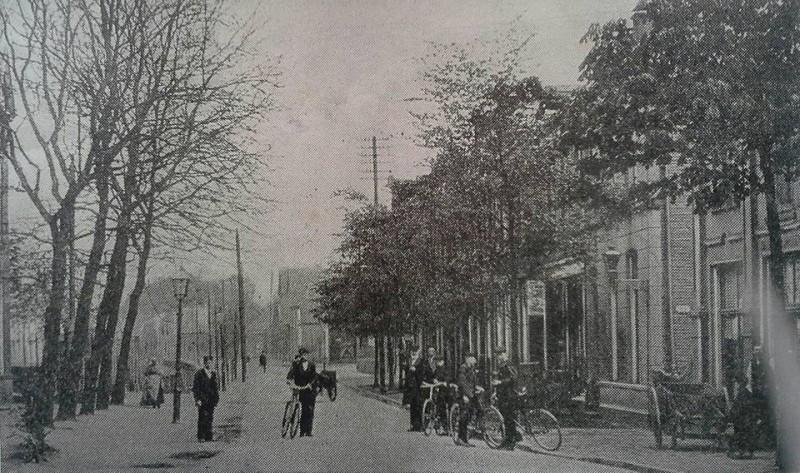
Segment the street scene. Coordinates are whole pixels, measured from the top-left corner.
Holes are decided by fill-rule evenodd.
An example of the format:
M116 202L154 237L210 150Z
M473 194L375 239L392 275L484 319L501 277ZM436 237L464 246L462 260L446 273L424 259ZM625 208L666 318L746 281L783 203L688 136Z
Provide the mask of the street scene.
M21 0L0 4L0 468L4 471L354 471L757 472L800 471L800 4L794 0L538 0L487 1Z

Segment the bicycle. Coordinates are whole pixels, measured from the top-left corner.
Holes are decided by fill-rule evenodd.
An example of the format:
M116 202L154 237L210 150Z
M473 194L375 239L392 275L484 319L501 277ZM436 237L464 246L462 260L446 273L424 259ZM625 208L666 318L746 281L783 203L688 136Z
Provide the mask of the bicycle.
M548 410L541 408L534 408L526 407L530 404L529 397L525 388L518 392L517 406L515 410L517 414L517 418L515 422L518 432L531 437L536 444L543 449L549 451L555 451L559 449L562 443L562 436L558 421L554 415Z
M429 388L429 393L428 398L423 402L422 413L423 431L426 436L430 435L432 431L436 431L437 435L446 435L447 426L442 422L439 410L439 405L442 388L447 386L446 382L426 383L422 382L421 388Z
M291 438L294 438L299 430L302 413L301 403L299 398L301 390L307 389L311 389L311 384L301 386L292 385L292 396L291 400L286 402L283 418L281 432L281 436L285 438L288 432Z
M489 447L495 449L499 447L503 440L503 419L498 409L492 405L495 398L493 395L490 399L489 405L484 406L484 402L480 396L485 395L485 391L479 387L476 396L478 396L478 407L476 415L472 416L472 420L467 426L467 439L471 438L476 435L481 436ZM461 407L460 403L455 403L450 409L449 415L450 431L454 443L458 444L458 426Z

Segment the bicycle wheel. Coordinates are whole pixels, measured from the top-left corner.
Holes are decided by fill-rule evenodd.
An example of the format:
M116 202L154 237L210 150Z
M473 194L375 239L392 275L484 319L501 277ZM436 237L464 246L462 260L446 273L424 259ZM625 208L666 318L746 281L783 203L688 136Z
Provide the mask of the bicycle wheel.
M426 399L423 404L422 413L422 419L423 431L426 436L430 435L433 429L433 426L435 411L434 405L431 399Z
M288 401L285 406L285 408L282 422L281 433L281 437L285 437L289 430L291 424L290 413L290 407L292 406L292 402Z
M449 420L447 415L448 411L446 406L441 413L442 409L438 408L436 410L434 422L434 428L438 436L443 436L449 434Z
M295 438L299 430L301 419L301 407L299 402L295 402L291 418L290 438Z
M483 432L483 437L487 445L491 448L498 448L504 438L504 423L503 418L498 409L490 405L483 410L480 429L481 428Z
M562 441L562 436L558 422L554 415L545 409L532 409L527 412L526 416L530 433L538 446L548 451L555 451L560 448Z
M450 434L454 442L456 442L458 438L458 425L460 412L460 408L459 404L454 404L451 408L449 414Z

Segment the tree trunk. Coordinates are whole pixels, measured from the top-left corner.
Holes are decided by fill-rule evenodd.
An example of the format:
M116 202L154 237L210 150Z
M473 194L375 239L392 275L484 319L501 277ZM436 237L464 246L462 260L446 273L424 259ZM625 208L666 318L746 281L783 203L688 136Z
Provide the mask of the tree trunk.
M53 418L54 397L60 356L60 331L61 317L65 300L67 273L67 254L69 249L68 234L68 228L73 225L74 215L74 198L68 197L63 200L59 211L51 217L49 222L52 240L53 257L51 263L51 287L48 304L44 314L44 344L39 390L41 396L36 397L35 411L42 413L43 417L51 422Z
M108 407L111 387L111 378L113 363L113 347L119 316L119 311L125 284L127 268L126 262L130 236L130 219L129 214L127 218L120 218L117 228L117 236L109 267L109 276L102 301L99 307L99 312L107 311L102 347L100 354L99 372L97 392L97 408L104 409Z
M379 344L378 337L376 334L374 337L374 357L373 384L373 388L378 388L380 384L379 383L379 358L380 360L379 351Z
M120 198L120 211L117 219L115 243L110 260L105 290L98 311L98 319L103 319L106 324L104 328L97 360L97 367L99 371L97 389L97 408L106 409L109 405L111 390L111 379L113 364L113 347L119 316L119 311L125 285L127 269L127 257L132 229L132 214L134 210L134 201L133 196L138 190L139 180L136 175L140 171L139 164L139 149L137 143L133 143L128 146L128 153L129 159L124 176L124 185Z
M519 351L518 346L520 338L518 303L518 274L517 249L518 244L517 240L516 223L516 206L513 202L509 204L509 225L508 230L509 264L509 279L508 283L510 290L509 309L509 313L511 324L511 338L509 346L505 347L510 358L511 363L515 365L519 363Z
M75 419L80 381L84 373L84 357L89 337L89 323L94 292L105 246L106 230L106 218L109 210L108 193L108 181L103 170L99 170L98 175L97 187L98 201L98 214L95 222L92 245L86 265L82 284L78 297L72 341L67 357L61 368L61 377L65 382L60 385L58 419Z
M388 360L389 376L388 385L389 389L395 389L395 376L396 372L395 367L395 358L394 341L394 337L390 336L388 339Z
M118 311L124 285L128 236L127 224L121 214L118 226L115 244L109 264L105 290L98 309L92 348L87 365L87 376L84 386L82 399L81 414L93 413L98 401L107 408L107 385L110 378L110 373L102 372L108 379L101 379L101 366L111 354ZM101 393L101 388L106 390ZM99 398L104 394L105 398Z
M146 218L143 230L143 241L138 263L137 274L135 285L129 297L129 303L118 357L116 377L111 397L111 403L118 405L124 404L126 389L126 383L129 372L128 367L132 335L138 313L138 304L145 287L147 264L151 247L152 213L149 213ZM209 334L212 328L209 324Z
M381 393L386 393L386 362L385 343L386 337L381 335L380 340L380 348L379 352L380 356L380 389Z

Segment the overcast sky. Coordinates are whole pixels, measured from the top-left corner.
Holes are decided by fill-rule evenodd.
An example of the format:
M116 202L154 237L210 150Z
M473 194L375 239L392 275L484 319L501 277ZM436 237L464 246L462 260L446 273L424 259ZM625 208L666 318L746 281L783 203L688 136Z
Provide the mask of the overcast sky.
M267 236L243 235L243 245L248 254L244 264L248 276L260 282L260 293L268 293L270 270L282 267L325 263L332 256L342 224L342 199L332 197L336 189L351 187L372 196L369 158L363 157L369 136L388 138L381 153L381 200L388 198L384 185L389 173L397 177L411 177L427 171L420 164L429 151L415 147L410 139L415 133L407 99L420 96L418 59L426 54L426 42L465 42L503 30L518 16L518 25L536 33L530 50L534 59L532 70L547 85L564 85L577 83L578 67L588 48L578 43L590 24L629 16L637 0L410 1L233 0L233 9L244 16L255 13L258 40L267 56L281 55L282 87L275 94L281 109L263 124L262 143L272 145L272 152L265 159L273 187L265 190L276 202L271 217L261 228ZM190 272L209 270L232 272L234 259L195 261L191 257L184 262ZM12 215L12 223L25 219L25 211Z
M268 228L274 237L251 242L264 264L286 266L324 262L335 246L341 225L341 200L331 198L337 188L352 187L372 196L368 159L361 156L369 136L390 137L381 156L382 168L398 177L410 177L426 171L419 164L428 151L414 147L410 138L415 131L405 99L420 95L418 59L426 54L426 42L464 42L502 30L519 16L519 23L537 34L530 49L535 60L533 72L549 85L576 84L579 64L589 48L578 43L590 24L629 16L637 0L415 1L278 1L262 1L257 13L267 52L282 55L283 88L277 93L283 110L264 125L264 139L274 144L274 156L270 157L275 198L281 202ZM252 11L257 2L241 0L242 11ZM383 184L389 174L381 174ZM384 188L380 198L388 198Z

